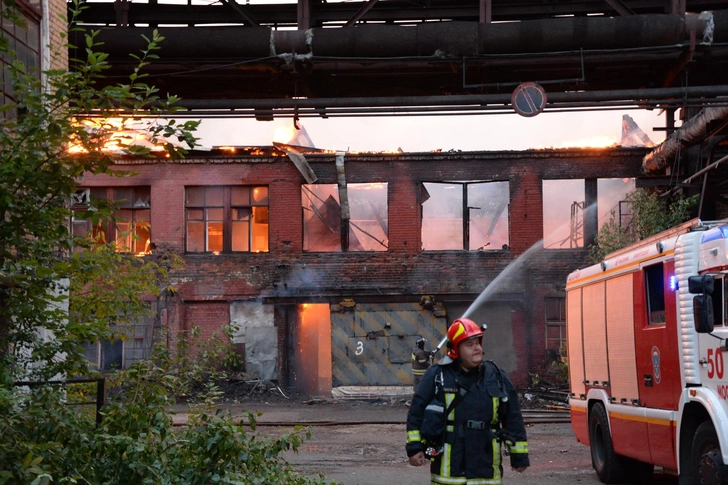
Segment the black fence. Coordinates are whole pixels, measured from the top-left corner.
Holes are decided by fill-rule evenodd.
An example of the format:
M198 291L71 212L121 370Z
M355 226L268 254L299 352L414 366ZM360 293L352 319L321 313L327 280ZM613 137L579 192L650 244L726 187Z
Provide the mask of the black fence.
M65 403L68 405L90 405L95 404L96 408L96 421L97 425L100 424L102 419L101 408L105 403L105 378L81 378L77 379L58 380L46 381L18 381L14 383L14 386L19 387L23 386L34 387L49 385L60 385L79 384L96 382L96 401L71 402Z

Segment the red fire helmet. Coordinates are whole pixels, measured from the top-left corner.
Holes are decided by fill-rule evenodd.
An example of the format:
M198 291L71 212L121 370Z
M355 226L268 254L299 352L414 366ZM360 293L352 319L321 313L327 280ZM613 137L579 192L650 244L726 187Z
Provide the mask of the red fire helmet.
M453 359L458 358L458 344L463 341L473 338L482 338L484 332L482 328L473 321L467 318L460 318L455 320L454 320L447 333L447 337L450 344L450 348L447 355Z

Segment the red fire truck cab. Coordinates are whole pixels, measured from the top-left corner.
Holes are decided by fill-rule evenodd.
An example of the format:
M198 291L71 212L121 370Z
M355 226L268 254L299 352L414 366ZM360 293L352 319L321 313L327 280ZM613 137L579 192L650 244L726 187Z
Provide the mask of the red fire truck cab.
M728 483L728 350L725 345L728 334L728 220L710 224L695 220L612 254L600 263L571 273L567 280L567 350L569 369L571 422L577 441L590 446L593 466L603 483L643 482L656 466L680 476L680 485Z

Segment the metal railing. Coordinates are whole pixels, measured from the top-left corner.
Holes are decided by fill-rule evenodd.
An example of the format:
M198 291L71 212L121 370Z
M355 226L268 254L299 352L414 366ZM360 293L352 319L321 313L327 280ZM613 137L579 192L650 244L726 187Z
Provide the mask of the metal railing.
M96 398L94 401L72 402L65 403L68 405L88 405L95 404L96 408L96 425L100 424L102 420L101 408L105 403L105 378L102 377L98 378L83 378L62 380L40 381L18 381L14 383L15 387L27 386L28 387L37 387L47 385L59 385L78 384L96 382Z

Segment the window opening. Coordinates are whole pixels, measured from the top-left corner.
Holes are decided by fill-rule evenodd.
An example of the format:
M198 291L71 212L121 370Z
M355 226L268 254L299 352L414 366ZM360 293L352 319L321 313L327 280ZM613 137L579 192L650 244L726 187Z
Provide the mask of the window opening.
M545 331L547 362L560 362L562 354L566 348L565 300L565 297L549 297L544 299L544 309L546 332Z
M211 252L217 254L224 252L267 252L269 248L269 217L268 207L269 199L268 188L264 186L211 186L207 187L186 187L185 192L186 226L186 252Z
M726 323L726 319L728 316L728 309L725 297L726 293L726 285L728 282L724 275L715 275L714 290L711 296L713 306L714 318L714 326L724 326Z
M387 199L388 183L352 183L347 185L350 213L348 224L342 224L340 202L337 184L314 184L302 185L302 201L304 236L304 251L317 252L341 252L343 247L348 251L386 251L388 247L388 204ZM346 231L348 225L348 247L342 235L342 229Z
M508 212L510 192L508 182L439 182L423 183L421 188L422 218L422 242L423 250L501 250L508 249L509 241L509 225Z
M665 300L664 287L665 289L663 263L652 265L644 268L645 281L646 285L647 308L648 314L648 325L658 325L665 324Z
M105 187L83 188L77 190L71 197L72 211L72 235L79 237L85 237L90 233L99 243L115 241L118 251L142 255L151 253L151 203L150 186L143 187L121 187L109 188ZM102 201L113 201L113 221L93 225L90 217L102 203Z
M626 230L631 219L629 212L629 205L625 200L626 196L635 190L635 178L609 178L609 179L597 179L598 209L598 229L601 232L603 226L613 218L618 225Z
M11 65L16 60L22 62L21 74L35 73L38 78L40 77L40 2L25 2L21 0L17 0L12 8L4 4L0 4L0 36L6 39L8 51L0 54L0 106L16 104L17 100L13 87L13 81L11 73ZM0 110L0 119L7 118L15 118L18 114L18 108ZM12 16L18 16L23 23L16 26Z
M584 247L585 179L574 179L572 180L543 180L543 220L544 248L561 249Z

